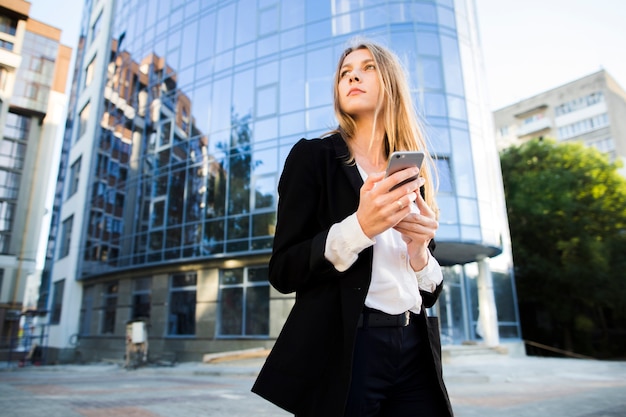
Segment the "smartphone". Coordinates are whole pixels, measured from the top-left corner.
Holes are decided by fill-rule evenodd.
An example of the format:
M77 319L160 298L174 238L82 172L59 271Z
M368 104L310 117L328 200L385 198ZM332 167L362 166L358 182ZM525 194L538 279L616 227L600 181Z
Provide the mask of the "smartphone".
M420 151L396 151L391 154L386 171L386 176L390 176L394 173L407 168L415 166L420 170L425 156L424 152ZM418 177L416 176L405 180L391 188L390 191L398 187L416 179Z

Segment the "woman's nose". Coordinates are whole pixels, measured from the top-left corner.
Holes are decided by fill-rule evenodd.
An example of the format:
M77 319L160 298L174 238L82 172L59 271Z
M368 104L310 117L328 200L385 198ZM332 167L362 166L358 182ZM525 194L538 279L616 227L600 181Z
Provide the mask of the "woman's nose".
M353 73L350 76L350 82L356 82L360 81L360 79L358 75L359 74Z

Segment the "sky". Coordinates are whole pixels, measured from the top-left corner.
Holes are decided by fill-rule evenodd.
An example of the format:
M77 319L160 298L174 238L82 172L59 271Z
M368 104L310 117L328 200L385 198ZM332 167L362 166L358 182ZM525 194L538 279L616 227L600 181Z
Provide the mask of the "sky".
M603 69L607 72L626 90L626 0L475 0L489 97L489 108L495 110ZM62 29L62 43L74 49L77 42L84 0L29 0L31 4L30 16L47 24Z

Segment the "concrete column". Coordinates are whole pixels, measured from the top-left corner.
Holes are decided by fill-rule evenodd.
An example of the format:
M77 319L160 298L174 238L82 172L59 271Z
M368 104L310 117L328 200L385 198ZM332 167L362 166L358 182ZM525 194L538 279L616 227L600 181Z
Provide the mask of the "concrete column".
M494 347L499 345L499 332L498 327L497 312L494 293L492 276L488 260L488 258L482 258L477 261L478 267L478 278L477 282L478 290L479 312L477 333L482 336L487 346Z

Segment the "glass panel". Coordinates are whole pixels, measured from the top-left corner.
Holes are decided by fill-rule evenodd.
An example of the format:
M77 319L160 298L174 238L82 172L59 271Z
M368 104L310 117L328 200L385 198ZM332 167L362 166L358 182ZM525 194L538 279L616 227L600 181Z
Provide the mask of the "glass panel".
M221 243L223 242L224 238L224 220L219 220L205 223L205 228L203 242L203 249L205 253L218 253L222 251Z
M242 316L243 312L243 288L225 288L221 290L220 311L220 318L219 322L220 328L219 334L226 335L242 335L242 330L243 320Z
M216 46L216 55L223 51L233 48L234 44L235 13L235 4L229 4L229 5L222 7L218 10L217 23Z
M269 278L268 277L269 269L266 267L249 267L248 270L248 282L267 282Z
M467 131L452 128L450 129L451 137L451 145L454 150L454 154L450 161L452 164L452 171L454 174L454 182L456 191L460 197L476 197L476 186L474 178L473 164L470 139Z
M461 224L466 225L479 225L479 217L477 201L473 199L461 198L458 199L460 219Z
M459 274L452 268L444 268L444 290L440 296L438 303L441 329L442 344L460 344L466 339L464 322L463 317L463 309L462 292Z
M268 176L270 177L258 178L255 183L254 209L267 208L272 208L274 205L274 196L276 192L275 176Z
M437 158L435 160L438 176L437 174L438 186L438 193L452 193L453 191L452 181L449 162L448 158Z
M269 288L268 284L263 286L258 286L248 287L246 293L246 335L265 335L269 334Z
M197 283L197 274L193 273L182 273L180 274L176 274L171 276L171 284L172 288L178 288L190 286L195 286Z
M257 89L256 102L256 113L257 117L263 117L273 115L277 113L278 105L277 98L277 85L270 85Z
M281 116L280 119L280 136L293 136L300 135L304 131L305 123L304 112L298 112L293 114Z
M275 211L270 213L265 213L252 216L253 223L252 237L269 236L273 236L275 231L276 220Z
M441 54L441 50L439 37L436 33L426 32L418 32L417 35L418 42L417 43L417 49L420 54L425 55L433 55L438 56Z
M215 48L215 36L216 26L215 22L216 16L214 12L201 17L199 23L199 34L198 39L200 40L198 49L197 62L202 64L207 70L212 69L208 61L203 61L214 56Z
M464 99L460 97L448 96L448 107L449 117L462 120L467 120L467 111Z
M226 269L222 271L220 283L222 285L234 285L243 283L244 273L244 268L236 268L234 269Z
M132 297L132 306L131 319L148 318L150 317L150 311L151 295L148 293L143 293L139 294L134 294Z
M435 5L431 4L418 3L411 6L411 12L412 20L421 23L437 24L437 13Z
M463 77L461 65L460 56L457 40L447 36L441 36L442 54L443 55L442 60L447 64L443 67L447 93L450 93L462 96L464 94Z
M493 286L497 311L498 321L511 322L516 322L517 320L516 303L515 302L513 282L509 274L496 272L492 272Z
M280 37L281 46L283 50L289 49L298 47L303 45L304 41L305 34L303 26L289 31L285 31L281 32Z
M239 0L237 11L236 42L238 45L249 42L254 40L256 36L256 20L257 15L256 0Z
M444 7L438 7L438 18L440 25L454 29L456 27L456 23L454 13L451 9Z
M299 26L303 25L305 20L305 2L283 1L281 4L281 24L283 29ZM301 39L298 43L302 43Z
M248 238L249 228L249 216L245 215L231 218L228 221L228 234L227 239L230 240L244 238Z
M253 100L254 98L250 92L254 91L254 70L249 70L236 74L234 78L233 110L236 114L245 115L251 114L254 104Z
M281 113L285 113L303 109L305 105L305 77L302 69L304 66L304 55L298 55L293 57L288 58L281 60L280 76L280 109ZM327 86L330 90L330 85Z
M254 129L254 133L253 138L255 142L260 142L268 140L276 139L278 136L278 120L275 116L271 118L262 120L255 123Z
M259 36L263 36L278 31L278 6L274 6L265 9L258 12L259 20L259 31L258 29Z
M192 291L176 291L171 293L170 298L170 304L168 324L168 335L195 335L195 321L196 299L196 290Z
M152 224L151 222L152 227L158 227L164 225L165 213L165 201L158 201L153 203L152 220Z
M387 4L380 6L376 7L366 10L362 15L363 25L363 29L369 29L378 26L386 24L388 22L389 18L387 11Z
M421 87L428 89L439 89L443 88L441 64L440 60L437 59L421 58L419 64L421 70L420 79L421 83Z
M424 110L427 116L444 117L447 115L446 103L445 96L442 94L425 93L424 96Z

